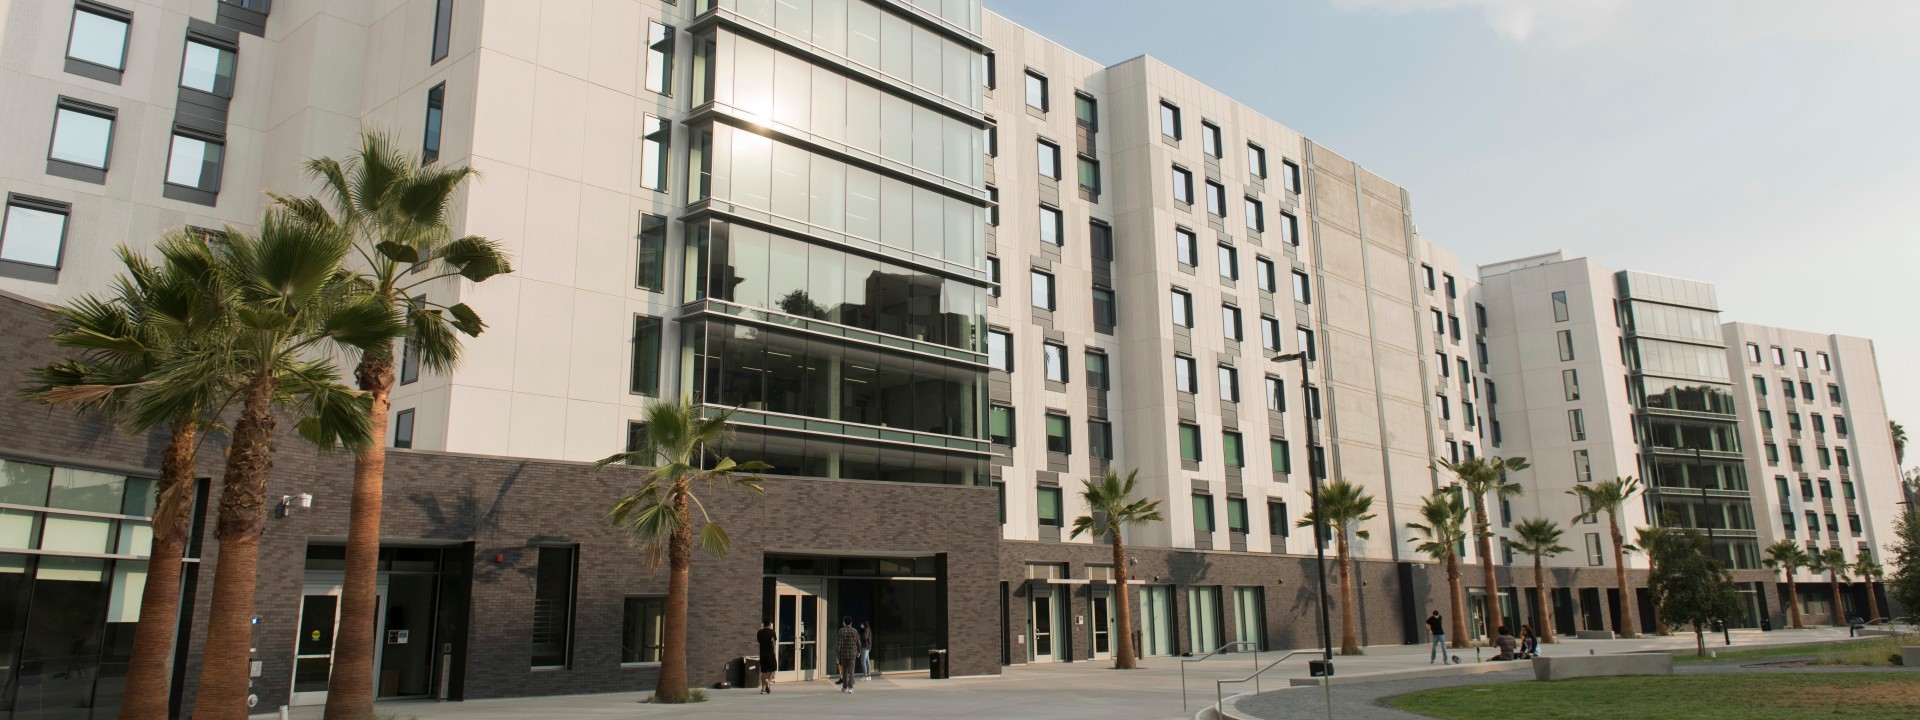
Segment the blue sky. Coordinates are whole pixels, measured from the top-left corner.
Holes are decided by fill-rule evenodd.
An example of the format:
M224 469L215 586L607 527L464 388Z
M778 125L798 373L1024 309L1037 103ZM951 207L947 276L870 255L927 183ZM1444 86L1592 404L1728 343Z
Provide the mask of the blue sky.
M1419 232L1477 264L1559 249L1613 266L1716 282L1725 319L1874 338L1891 417L1920 431L1920 255L1915 208L1920 188L1920 2L1783 2L1772 0L1212 0L1174 4L1139 0L986 0L986 7L1104 64L1150 54L1410 189Z

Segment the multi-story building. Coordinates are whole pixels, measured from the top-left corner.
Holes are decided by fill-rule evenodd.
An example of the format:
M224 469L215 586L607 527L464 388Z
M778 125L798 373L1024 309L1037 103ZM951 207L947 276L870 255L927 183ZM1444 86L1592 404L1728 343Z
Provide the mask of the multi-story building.
M1709 290L1548 255L1469 271L1452 252L1416 234L1409 191L1147 56L1105 67L964 0L621 0L587 3L427 0L81 0L10 5L0 86L11 100L0 127L48 147L0 161L0 315L6 376L55 359L42 306L104 289L118 265L112 251L182 227L247 232L273 192L308 192L300 159L350 154L365 127L430 161L480 169L449 218L454 230L506 242L517 271L476 285L444 278L425 289L433 302L469 304L490 324L454 371L435 374L403 359L390 425L378 695L471 698L645 688L659 662L663 580L603 512L637 477L584 464L628 447L648 402L683 399L708 412L734 411L732 455L772 463L764 498L710 490L704 507L733 534L731 553L697 561L689 651L697 681L712 681L763 618L776 623L782 676L805 680L832 672L821 630L842 614L873 622L881 671L923 669L941 648L958 674L992 674L1003 664L1098 659L1127 631L1148 655L1313 645L1314 536L1297 530L1314 479L1353 479L1376 497L1368 538L1353 539L1363 643L1413 642L1423 610L1447 603L1440 571L1412 551L1408 530L1422 498L1455 482L1435 461L1525 455L1524 496L1488 509L1499 534L1523 516L1573 517L1570 482L1638 473L1693 493L1695 464L1715 469L1704 502L1737 564L1756 533L1729 520L1742 505L1732 409L1685 404L1723 396L1728 377L1648 364L1672 344L1692 360L1723 355ZM159 444L115 432L102 418L0 402L0 642L0 711L73 718L114 703L146 563L145 494ZM269 522L259 575L256 695L266 707L324 701L348 507L345 457L297 458L289 437L272 489L288 497ZM1131 471L1166 519L1129 530L1132 576L1116 579L1105 539L1071 536L1081 479ZM1604 627L1613 579L1591 525L1581 551L1554 561L1562 627ZM201 576L219 550L195 529L174 698L189 707L208 602ZM1499 582L1503 615L1538 617L1510 555L1494 546ZM1851 403L1877 402L1870 357L1845 361ZM1114 628L1113 601L1125 586L1139 609L1135 628ZM1862 475L1883 464L1882 444L1852 446ZM217 478L220 454L210 447L199 470ZM1660 502L1699 515L1688 494Z

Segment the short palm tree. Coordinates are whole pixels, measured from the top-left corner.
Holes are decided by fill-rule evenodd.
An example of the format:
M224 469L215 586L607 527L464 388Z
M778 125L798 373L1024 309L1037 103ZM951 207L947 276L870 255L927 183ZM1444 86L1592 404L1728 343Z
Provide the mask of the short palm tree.
M337 384L338 370L329 360L301 359L339 352L352 354L387 347L405 329L386 307L358 291L341 265L350 248L350 239L339 233L318 232L277 209L268 209L254 236L229 228L226 239L216 245L201 243L195 255L204 292L217 293L229 339L216 347L199 349L168 361L151 375L147 390L135 395L134 406L171 407L205 391L206 384L236 388L239 411L232 430L222 482L216 532L219 548L194 716L201 720L242 720L246 717L259 546L268 508L267 481L273 466L276 409L298 409L305 416L297 426L301 434L324 450L342 446L354 451L375 439L369 434L367 396Z
M1798 568L1810 566L1813 560L1800 545L1792 540L1782 539L1768 546L1764 553L1767 557L1762 561L1767 568L1781 570L1786 578L1788 595L1787 600L1789 616L1789 627L1797 629L1804 627L1800 604L1798 600L1795 573Z
M125 271L113 279L105 296L84 296L55 308L53 342L80 355L29 372L26 394L31 399L52 404L64 403L102 411L136 433L165 425L169 434L156 484L149 563L118 716L126 719L164 717L168 711L170 690L168 667L175 645L183 555L191 524L195 460L201 434L216 423L232 389L211 382L179 396L177 405L144 406L145 413L131 412L131 399L158 368L172 359L225 340L216 306L186 269L173 262L155 263L123 246L117 249ZM191 237L174 233L156 244L161 257L194 250Z
M1836 626L1847 625L1842 601L1841 584L1850 580L1851 564L1842 548L1836 546L1827 548L1812 555L1811 569L1817 572L1825 572L1829 574L1830 589L1832 601L1831 611Z
M1080 495L1091 513L1075 519L1069 538L1076 538L1082 534L1107 537L1113 556L1117 603L1115 614L1118 629L1114 662L1115 669L1135 669L1136 657L1132 639L1131 594L1126 584L1130 573L1122 532L1128 526L1157 522L1164 519L1158 511L1160 500L1133 499L1137 471L1130 471L1123 480L1110 468L1098 482L1090 479L1084 480Z
M1416 532L1423 538L1416 547L1417 551L1433 559L1444 567L1447 575L1451 646L1457 648L1468 647L1465 606L1458 552L1464 545L1468 532L1466 524L1469 513L1456 488L1442 488L1423 499L1419 514L1424 522L1406 524L1407 528Z
M322 231L347 233L353 240L360 281L367 292L405 321L404 348L425 369L442 373L457 364L462 346L460 335L478 336L486 325L468 305L430 302L426 288L437 280L457 276L476 283L512 270L500 244L483 237L454 237L446 215L456 193L477 172L468 167L446 168L421 163L400 151L382 134L363 133L359 152L343 161L323 157L306 162L307 174L321 184L324 199L274 196L277 203ZM339 624L328 685L327 720L367 720L373 717L373 663L377 568L383 503L387 424L397 365L391 346L362 353L354 374L358 388L369 396L371 433L382 441L369 444L356 455Z
M1357 636L1357 622L1354 604L1353 572L1349 549L1350 537L1369 538L1369 532L1357 527L1376 516L1370 512L1374 499L1361 485L1344 479L1334 479L1321 483L1317 495L1318 510L1336 541L1336 563L1341 596L1339 602L1342 616L1341 651L1342 655L1358 655L1362 653ZM1296 523L1301 527L1314 527L1317 519L1314 512L1309 512ZM1315 542L1324 542L1324 538L1317 538Z
M1872 559L1868 553L1862 553L1857 557L1853 567L1853 572L1856 578L1865 585L1865 595L1868 601L1868 611L1875 613L1876 618L1888 617L1888 610L1879 605L1875 597L1873 583L1882 580L1885 574L1883 567Z
M677 402L654 402L646 408L638 447L597 461L596 466L621 465L648 468L638 489L614 502L608 513L609 519L645 545L650 566L658 567L664 557L669 573L661 664L653 697L664 702L684 702L689 695L686 656L688 600L694 533L691 509L697 505L702 513L699 543L712 554L725 555L731 543L725 529L709 515L695 492L696 485L713 484L737 487L758 495L764 492L761 478L753 473L771 467L759 461L738 462L725 454L732 434L727 423L731 410L707 418L684 400Z
M1559 554L1569 552L1570 548L1560 545L1564 533L1554 520L1543 518L1529 518L1515 525L1514 529L1517 539L1505 539L1506 546L1534 558L1535 602L1541 613L1541 623L1538 631L1541 642L1554 643L1554 622L1547 578L1543 565L1543 560Z
M1657 575L1659 570L1658 559L1661 555L1659 548L1661 544L1670 541L1674 536L1675 531L1663 526L1645 526L1636 528L1635 544L1629 546L1629 550L1642 552L1646 554L1649 564L1649 578ZM1655 634L1663 636L1671 635L1671 630L1661 615L1662 602L1658 593L1652 593L1651 597L1655 624Z
M1489 629L1506 625L1503 617L1491 543L1492 533L1485 500L1490 493L1502 500L1523 494L1523 486L1506 482L1506 473L1526 469L1529 465L1523 457L1476 457L1459 462L1437 461L1439 466L1455 474L1471 500L1473 516L1473 530L1483 570L1483 586L1488 599Z
M1566 492L1581 498L1584 510L1573 518L1575 522L1592 520L1600 513L1605 513L1612 543L1620 608L1620 624L1617 630L1620 637L1631 638L1638 636L1638 627L1635 617L1635 598L1629 586L1624 554L1625 546L1618 516L1625 511L1627 501L1639 491L1639 481L1632 477L1617 477L1592 483L1579 483Z
M1896 467L1904 462L1904 453L1908 440L1908 436L1902 424L1896 421L1889 421L1889 430L1896 456Z

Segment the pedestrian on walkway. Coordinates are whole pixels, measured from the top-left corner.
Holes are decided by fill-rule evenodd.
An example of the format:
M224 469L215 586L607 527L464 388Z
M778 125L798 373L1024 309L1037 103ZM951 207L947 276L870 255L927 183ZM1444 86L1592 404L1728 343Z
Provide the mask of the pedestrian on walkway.
M1436 658L1443 664L1450 664L1450 660L1445 642L1445 636L1444 623L1439 612L1435 610L1425 621L1430 633L1431 641L1430 664L1434 664Z
M851 616L842 616L841 625L836 636L836 654L844 693L854 693L856 664L862 645L859 631L854 627Z
M777 670L778 665L775 653L776 634L771 618L763 619L763 625L756 635L759 657L757 662L761 694L770 694L774 674Z
M1856 615L1850 619L1849 632L1849 637L1856 637L1858 633L1865 627L1866 622L1863 617Z
M864 679L871 679L874 671L872 661L873 634L870 622L862 621L859 626L859 632L861 641L860 664L861 673Z

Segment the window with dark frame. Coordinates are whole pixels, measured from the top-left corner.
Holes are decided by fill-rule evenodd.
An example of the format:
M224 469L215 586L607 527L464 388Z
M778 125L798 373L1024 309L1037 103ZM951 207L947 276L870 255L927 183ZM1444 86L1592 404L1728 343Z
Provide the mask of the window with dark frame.
M1176 106L1163 100L1160 105L1161 131L1164 137L1177 141L1182 139L1182 134L1180 114L1180 109Z
M1280 223L1281 239L1284 244L1296 247L1300 245L1300 239L1298 233L1298 220L1293 214L1282 212L1280 216Z
M412 447L414 434L415 420L415 409L406 409L398 412L394 420L394 438L392 447L399 449L408 449Z
M645 86L647 90L668 97L672 96L673 63L675 47L675 27L649 19L648 27L647 56Z
M657 292L664 292L668 221L665 217L642 212L639 219L639 230L636 247L636 287Z
M1257 256L1255 261L1256 269L1256 282L1259 290L1267 292L1274 292L1277 284L1276 266L1273 261L1265 257Z
M1043 527L1063 527L1063 496L1061 487L1044 485L1036 488L1037 500L1036 504L1038 524Z
M1063 215L1059 209L1045 205L1040 205L1038 213L1039 225L1039 239L1043 242L1058 247L1064 244L1064 222Z
M660 317L636 316L634 330L630 378L630 393L659 397L660 393L660 368L662 321Z
M224 138L177 124L171 138L165 181L167 185L194 190L211 195L219 193L224 156Z
M443 81L430 89L427 95L424 124L421 161L423 165L436 162L439 158L441 146L444 105L444 97L446 85Z
M1300 194L1301 188L1300 167L1292 161L1283 160L1283 186L1286 191L1295 194Z
M1094 459L1109 460L1113 459L1111 427L1110 423L1104 420L1090 419L1088 423L1088 439L1089 453Z
M1068 371L1067 362L1067 348L1063 345L1056 343L1048 342L1043 344L1043 376L1045 380L1063 383L1067 382Z
M1252 232L1258 233L1265 231L1263 204L1260 200L1247 195L1244 199L1244 211L1246 215L1246 226Z
M1026 73L1026 106L1045 112L1049 110L1050 102L1047 78L1029 69Z
M1259 145L1249 142L1247 147L1249 171L1252 176L1265 179L1268 172L1265 150Z
M235 72L237 61L237 48L228 42L190 31L187 37L179 82L180 87L194 90L222 98L232 98Z
M57 270L61 265L71 206L65 203L11 193L7 198L4 223L0 225L0 261Z
M104 171L109 168L114 130L117 122L117 109L66 97L57 99L53 133L49 147L48 160L73 165L92 170ZM104 172L96 174L100 182L104 182Z
M622 641L621 664L626 665L660 663L664 647L665 615L666 598L662 596L629 596L624 598L621 637Z
M1089 247L1091 257L1097 260L1114 260L1113 232L1111 226L1099 220L1092 220L1089 224Z
M1045 415L1046 448L1049 453L1071 454L1070 419L1067 415L1050 412Z
M640 184L642 188L663 192L668 192L671 139L671 123L649 114L643 116L642 135L641 173Z
M1014 446L1016 441L1015 428L1015 411L1011 406L994 404L989 406L989 438L991 443L1010 447Z
M1220 128L1209 121L1203 120L1201 124L1202 134L1202 150L1204 154L1217 159L1223 157L1222 141Z
M451 18L454 0L436 0L435 20L433 32L430 64L434 64L448 56L450 48Z
M66 71L106 82L118 84L124 70L133 12L103 4L83 0L75 3L72 11L69 37L66 50Z
M1058 145L1045 139L1037 139L1036 144L1036 157L1037 167L1040 175L1056 180L1060 179L1061 175L1060 162L1060 149Z
M1192 174L1185 168L1175 165L1172 169L1171 181L1174 201L1189 205L1193 204L1193 187Z
M1178 435L1182 461L1199 463L1203 456L1200 437L1200 430L1198 425L1190 423L1179 423L1178 428Z
M570 665L577 564L577 546L539 546L535 553L533 613L531 632L531 666L536 667L565 667Z

